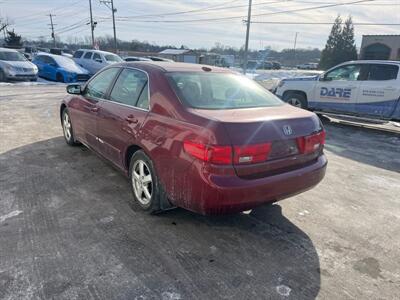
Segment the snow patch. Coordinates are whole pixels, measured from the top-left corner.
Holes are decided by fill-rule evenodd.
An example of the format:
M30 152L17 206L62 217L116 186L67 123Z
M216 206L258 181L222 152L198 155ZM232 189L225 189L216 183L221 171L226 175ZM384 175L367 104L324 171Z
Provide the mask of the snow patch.
M284 285L280 285L276 287L276 290L278 294L282 296L287 297L289 296L291 292L291 288L287 287L289 286Z
M165 300L178 300L182 299L180 294L179 294L175 292L163 292L162 295L162 299Z
M0 223L3 222L8 219L13 217L17 216L23 212L19 210L14 210L16 211L13 211L5 215L1 216L0 217Z

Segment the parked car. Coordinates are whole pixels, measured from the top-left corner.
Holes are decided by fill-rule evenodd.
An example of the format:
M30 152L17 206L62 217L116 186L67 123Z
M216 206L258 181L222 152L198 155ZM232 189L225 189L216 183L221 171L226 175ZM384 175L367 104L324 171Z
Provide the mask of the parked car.
M257 69L262 69L269 70L273 69L273 63L268 61L262 61L264 62L260 62L257 67Z
M400 62L396 61L387 61L362 60L347 62L334 67L320 75L296 78L290 78L281 80L277 89L276 94L285 101L295 106L306 109L328 113L334 113L345 114L367 118L387 119L400 120Z
M93 75L101 69L114 63L122 62L123 60L118 56L110 52L102 51L98 50L80 49L75 52L73 56L74 61L81 66L89 71L90 74Z
M82 81L87 81L90 77L89 72L77 64L71 59L67 57L63 56L44 53L38 53L33 60L33 63L38 67L39 71L39 76L43 78L60 82L66 82L66 83Z
M273 66L273 69L278 70L282 69L281 68L281 64L279 62L274 61L272 62Z
M173 60L164 58L163 57L149 56L148 58L153 61L162 62L173 62Z
M248 60L247 63L247 69L250 70L255 70L260 64L255 60ZM244 66L244 63L243 64Z
M251 80L228 69L187 63L157 63L140 62L115 64L100 71L84 86L74 84L67 87L69 95L61 103L60 114L65 140L70 146L80 142L107 159L129 177L134 199L141 208L149 212L155 212L177 206L203 214L218 214L245 211L259 205L274 202L309 189L319 183L324 176L327 163L323 150L325 135L321 122L315 114L286 104Z
M129 62L140 61L153 61L149 58L143 57L129 56L127 57L122 58L125 59L123 60Z
M296 69L311 70L317 70L318 68L318 63L304 63L306 64L302 64L295 66L298 68Z
M11 80L36 81L37 79L38 70L36 66L32 63L21 53L15 50L11 49L4 48L0 48L0 82L5 81Z

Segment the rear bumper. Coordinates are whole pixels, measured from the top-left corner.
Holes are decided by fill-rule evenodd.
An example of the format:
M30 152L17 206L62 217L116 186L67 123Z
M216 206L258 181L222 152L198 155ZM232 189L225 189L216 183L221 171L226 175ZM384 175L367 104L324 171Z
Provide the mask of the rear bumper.
M327 160L325 155L321 155L312 163L304 167L295 170L274 175L263 178L247 180L236 176L226 176L209 174L205 173L201 165L194 163L188 174L183 175L189 180L184 180L183 190L179 197L181 200L174 204L192 211L203 214L223 214L240 212L251 209L262 204L278 201L310 189L319 183L324 177L327 165Z

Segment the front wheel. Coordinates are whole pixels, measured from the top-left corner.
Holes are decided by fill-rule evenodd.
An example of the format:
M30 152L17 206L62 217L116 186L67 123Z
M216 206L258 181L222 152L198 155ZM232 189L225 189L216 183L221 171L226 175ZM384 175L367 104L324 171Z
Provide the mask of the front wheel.
M302 94L294 93L288 92L290 93L285 94L283 98L284 101L291 105L299 108L306 109L308 108L308 104L306 99Z
M59 82L64 82L64 78L62 74L58 73L56 75L56 81Z
M67 108L65 108L62 113L62 124L64 137L67 144L71 146L74 146L80 144L75 141L73 131L72 125L69 113Z
M129 174L132 191L135 202L139 205L141 209L149 213L155 213L161 211L160 200L163 193L158 180L153 164L150 158L141 150L139 150L133 154L130 163Z

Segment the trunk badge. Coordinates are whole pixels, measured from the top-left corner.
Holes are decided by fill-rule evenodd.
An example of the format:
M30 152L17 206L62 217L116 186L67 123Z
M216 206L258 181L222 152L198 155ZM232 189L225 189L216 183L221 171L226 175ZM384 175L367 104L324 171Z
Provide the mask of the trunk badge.
M292 135L293 133L293 131L290 125L284 125L283 128L283 133L287 136Z

